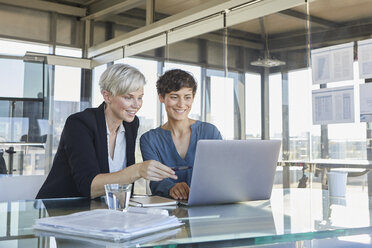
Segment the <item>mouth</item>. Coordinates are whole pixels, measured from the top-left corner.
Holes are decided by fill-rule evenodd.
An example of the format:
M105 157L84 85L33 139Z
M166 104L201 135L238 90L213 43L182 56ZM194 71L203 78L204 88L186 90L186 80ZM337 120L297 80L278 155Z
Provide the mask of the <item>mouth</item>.
M130 116L135 116L135 115L137 111L133 110L126 110L127 114Z
M180 109L174 109L174 111L178 114L182 114L186 112L186 109L178 110Z

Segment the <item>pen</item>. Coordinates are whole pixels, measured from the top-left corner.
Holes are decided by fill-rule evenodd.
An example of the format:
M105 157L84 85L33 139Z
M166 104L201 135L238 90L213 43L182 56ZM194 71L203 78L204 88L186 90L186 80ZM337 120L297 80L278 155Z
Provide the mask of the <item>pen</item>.
M173 170L176 171L185 170L193 168L192 166L180 166L178 167L169 167Z

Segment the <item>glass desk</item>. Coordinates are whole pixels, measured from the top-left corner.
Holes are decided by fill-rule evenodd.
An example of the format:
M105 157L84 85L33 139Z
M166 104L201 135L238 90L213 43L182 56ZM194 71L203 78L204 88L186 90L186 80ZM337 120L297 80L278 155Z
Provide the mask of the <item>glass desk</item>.
M280 161L278 162L278 166L302 166L307 165L311 167L324 168L336 168L367 169L372 169L372 161L364 160L348 160L328 159L317 159L313 160L298 160Z
M350 240L359 247L366 243L370 246L372 229L371 223L372 217L371 199L365 191L348 191L346 198L328 198L328 192L320 189L307 189L274 189L270 200L247 202L232 204L169 209L170 214L175 215L185 223L181 228L125 243L115 243L95 240L73 239L55 234L44 236L31 229L35 219L50 216L58 216L91 209L106 208L103 202L81 198L46 200L4 202L0 203L0 247L125 247L136 246L147 247L151 246L162 247L232 247L256 245L272 247L272 245L284 245L290 243L297 243L296 247L313 247L314 243L321 244L322 239L326 242L337 242L341 240ZM298 246L298 242L305 245L307 241L310 246Z

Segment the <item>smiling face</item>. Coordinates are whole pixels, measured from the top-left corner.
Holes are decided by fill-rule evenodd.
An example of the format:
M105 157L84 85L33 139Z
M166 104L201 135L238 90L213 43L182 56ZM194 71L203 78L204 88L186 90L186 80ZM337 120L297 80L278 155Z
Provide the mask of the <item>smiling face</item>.
M131 122L134 120L135 116L138 111L142 106L142 99L144 94L143 87L138 90L124 95L120 95L114 96L110 93L106 91L102 91L106 104L106 112L114 118L121 121Z
M160 94L159 93L159 98L160 102L164 103L168 118L168 120L175 120L179 121L183 120L188 119L188 115L191 110L194 98L193 91L193 89L184 87L177 91L171 91L170 93L166 93L164 97Z

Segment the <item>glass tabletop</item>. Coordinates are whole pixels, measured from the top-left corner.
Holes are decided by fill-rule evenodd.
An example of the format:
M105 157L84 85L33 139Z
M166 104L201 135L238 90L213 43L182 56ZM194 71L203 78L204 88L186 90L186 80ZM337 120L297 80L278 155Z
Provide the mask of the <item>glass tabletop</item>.
M187 207L177 207L173 209L168 209L169 213L178 217L185 224L180 228L158 233L122 243L108 243L104 241L65 236L58 234L48 234L35 232L32 227L35 219L51 216L59 216L87 210L106 208L105 202L80 198L45 200L5 202L0 203L0 247L104 247L111 246L116 247L147 246L168 247L174 246L181 247L196 244L207 247L229 247L247 245L264 245L307 240L350 236L371 233L371 199L365 191L348 191L345 198L334 198L328 196L328 191L317 189L307 188L303 189L274 189L270 200L245 202L233 204Z

